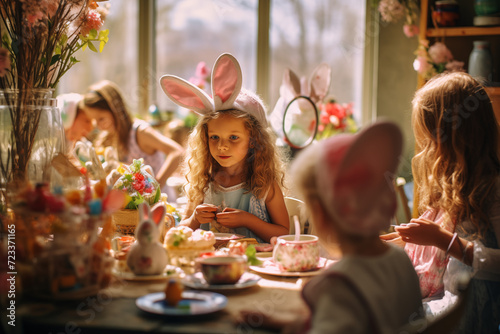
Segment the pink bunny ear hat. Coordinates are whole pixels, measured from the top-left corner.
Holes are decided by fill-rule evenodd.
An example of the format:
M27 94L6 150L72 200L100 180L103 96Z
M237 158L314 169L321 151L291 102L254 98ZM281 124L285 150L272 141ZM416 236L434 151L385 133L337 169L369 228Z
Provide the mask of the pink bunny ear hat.
M345 134L334 136L319 142L320 147L316 148L319 156L314 169L316 176L316 185L320 200L331 218L337 222L342 230L352 235L367 236L377 235L380 231L387 230L396 209L396 199L392 182L394 178L402 148L403 137L400 130L395 124L387 122L379 122L371 125L356 134Z
M79 102L82 100L83 96L79 94L75 93L70 93L66 94L59 95L56 99L57 99L57 105L61 111L61 116L63 123L64 129L67 130L72 126L77 114L78 106Z
M188 81L173 75L165 75L160 78L160 85L167 96L175 103L182 107L190 109L200 115L205 115L211 112L232 109L236 109L247 113L253 116L263 125L267 125L267 119L264 105L257 95L245 89L242 89L242 74L240 66L237 60L231 54L225 53L218 57L213 67L211 80L212 86L212 98L198 87Z

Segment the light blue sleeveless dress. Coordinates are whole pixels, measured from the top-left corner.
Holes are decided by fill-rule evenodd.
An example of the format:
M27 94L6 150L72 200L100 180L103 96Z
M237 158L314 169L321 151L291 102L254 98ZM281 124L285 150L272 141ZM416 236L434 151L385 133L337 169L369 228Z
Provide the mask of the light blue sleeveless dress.
M265 198L259 199L251 192L244 188L244 183L229 187L226 188L216 184L211 183L208 190L205 195L204 203L213 204L220 207L221 210L227 207L242 210L250 213L262 220L269 223L271 222L269 217L265 203ZM263 243L264 241L248 228L240 227L234 229L230 229L228 233L233 233L243 235L248 238L255 238L259 243ZM200 225L202 229L218 232L213 224L209 223Z

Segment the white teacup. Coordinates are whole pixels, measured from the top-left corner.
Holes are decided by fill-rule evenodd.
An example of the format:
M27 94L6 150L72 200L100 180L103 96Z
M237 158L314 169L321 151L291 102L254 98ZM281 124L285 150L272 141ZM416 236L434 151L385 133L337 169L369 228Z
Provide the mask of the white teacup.
M276 245L273 252L273 259L274 261L281 271L303 272L316 269L318 266L320 257L319 254L319 244L318 237L314 235L310 235L302 234L297 242L295 239L295 235L286 235L278 237Z

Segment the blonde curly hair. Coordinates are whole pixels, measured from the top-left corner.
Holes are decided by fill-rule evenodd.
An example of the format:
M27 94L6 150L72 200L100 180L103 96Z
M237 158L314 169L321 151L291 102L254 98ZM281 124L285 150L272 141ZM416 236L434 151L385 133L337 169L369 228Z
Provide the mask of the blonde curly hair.
M483 86L468 74L459 72L434 77L417 91L413 100L412 123L418 152L412 160L415 184L418 188L420 213L429 208L443 209L456 227L465 219L470 219L479 235L483 235L490 223L487 214L495 200L496 188L496 179L499 175L500 167L498 152L498 124L494 114L490 100Z
M270 127L264 125L253 116L247 113L234 109L219 111L215 111L202 116L188 138L188 148L184 166L187 183L185 190L189 201L195 203L201 203L210 184L221 167L215 159L211 156L208 141L208 121L227 115L244 120L245 127L249 132L250 142L246 159L245 182L245 189L249 189L257 198L263 198L273 186L275 180L283 189L285 181L285 162L283 153L275 144L276 138Z

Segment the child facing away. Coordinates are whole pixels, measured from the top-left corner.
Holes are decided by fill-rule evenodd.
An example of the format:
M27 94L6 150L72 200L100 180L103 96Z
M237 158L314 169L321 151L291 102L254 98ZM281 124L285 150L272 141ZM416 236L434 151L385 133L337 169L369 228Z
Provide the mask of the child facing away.
M145 120L133 119L127 108L124 98L118 86L111 81L103 80L90 86L81 103L82 107L95 122L101 132L96 140L94 145L103 147L112 146L117 150L119 161L126 164L131 164L134 159L143 158L145 164L151 166L156 178L165 191L166 181L177 168L182 158L184 151L183 147L173 140L164 136L153 128Z
M212 72L212 98L203 91L186 80L170 75L164 75L159 82L167 96L178 105L192 110L201 116L188 141L187 164L188 170L186 175L188 204L182 223L194 229L201 228L210 229L215 232L240 234L255 239L260 242L269 242L271 237L288 234L289 228L289 220L282 191L284 180L284 170L283 163L275 143L275 137L267 122L265 110L262 102L254 93L242 88L242 76L240 66L236 59L230 54L223 54L217 59Z
M413 102L412 124L419 153L413 158L412 165L415 183L418 188L419 211L424 213L417 219L412 219L410 223L396 228L400 240L406 243L405 247L419 275L423 298L438 298L445 296L442 300L427 303L430 312L442 312L444 304L453 300L454 285L464 270L472 275L465 312L458 326L459 333L498 333L500 322L500 174L498 122L495 117L490 100L483 86L468 74L460 72L437 76L416 92Z
M402 135L398 127L392 123L378 122L355 134L342 134L320 141L301 152L293 163L291 171L298 192L304 200L321 243L326 248L339 247L342 254L341 258L303 286L302 296L310 311L309 319L300 332L315 333L399 333L398 329L413 323L417 329L425 328L418 278L406 253L398 247L385 243L379 239L379 232L388 229L396 208L396 199L392 182L402 147ZM267 323L285 325L287 331L298 332L299 324L283 324L279 318ZM267 321L264 314L263 323ZM242 313L244 318L249 314Z

